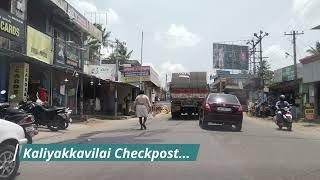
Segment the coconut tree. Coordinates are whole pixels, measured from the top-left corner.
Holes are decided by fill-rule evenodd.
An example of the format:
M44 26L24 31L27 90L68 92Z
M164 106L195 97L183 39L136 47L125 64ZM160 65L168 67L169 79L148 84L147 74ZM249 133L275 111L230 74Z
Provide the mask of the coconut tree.
M307 54L308 53L312 55L315 55L320 54L320 42L318 41L317 40L315 47L311 47L310 45L310 49L307 50Z

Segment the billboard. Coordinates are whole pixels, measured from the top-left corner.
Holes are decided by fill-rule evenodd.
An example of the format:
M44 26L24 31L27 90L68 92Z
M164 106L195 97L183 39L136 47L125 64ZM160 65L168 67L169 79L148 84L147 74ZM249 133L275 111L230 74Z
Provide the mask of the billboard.
M213 68L222 69L231 69L248 70L249 56L249 50L248 46L234 45L224 44L220 44L214 43L213 46Z
M5 11L0 8L0 36L2 36L14 41L23 42L24 42L25 38L25 22L16 16Z
M27 28L27 56L34 58L40 61L45 63L50 64L52 63L52 55L53 57L52 48L52 41L51 37L29 26Z

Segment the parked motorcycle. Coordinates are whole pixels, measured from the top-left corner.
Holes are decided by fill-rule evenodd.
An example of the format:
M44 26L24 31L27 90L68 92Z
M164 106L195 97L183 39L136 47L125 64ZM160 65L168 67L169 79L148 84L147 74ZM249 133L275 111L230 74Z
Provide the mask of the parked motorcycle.
M69 117L72 111L67 108L63 107L53 107L47 108L43 105L40 103L38 103L30 101L19 102L19 107L29 113L32 113L35 118L35 123L36 125L47 126L51 131L55 131L62 130L66 129L72 121L73 120Z
M287 130L290 131L292 130L292 117L291 108L287 107L277 110L277 112L281 111L281 118L277 116L276 117L276 123L278 126L280 130L284 127L287 127Z
M0 118L15 123L19 125L23 128L25 133L25 137L27 138L28 142L26 143L31 144L32 144L32 137L33 137L38 134L38 131L34 124L34 119L33 115L29 114L22 110L17 108L10 107L10 104L8 103L0 103ZM7 92L3 90L1 91L1 95L3 95ZM12 95L10 99L14 99L16 97Z

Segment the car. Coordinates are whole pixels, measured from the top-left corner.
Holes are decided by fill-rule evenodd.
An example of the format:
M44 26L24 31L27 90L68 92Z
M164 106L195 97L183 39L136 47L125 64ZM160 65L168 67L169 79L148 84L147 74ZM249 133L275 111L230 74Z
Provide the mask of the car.
M206 126L210 123L225 125L234 125L236 131L241 131L242 127L243 115L243 109L238 99L235 95L229 94L214 93L210 93L205 99L203 103L202 104L201 109L199 115L199 124L202 128Z
M18 150L21 149L22 145L27 143L27 139L25 135L24 131L22 127L14 123L10 122L6 120L0 119L0 180L8 180L13 179L16 175L20 165L19 156Z

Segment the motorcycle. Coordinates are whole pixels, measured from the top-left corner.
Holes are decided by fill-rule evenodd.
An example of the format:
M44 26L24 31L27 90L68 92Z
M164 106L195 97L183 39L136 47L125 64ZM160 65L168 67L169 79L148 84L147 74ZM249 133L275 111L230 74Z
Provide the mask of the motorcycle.
M287 127L287 130L290 131L292 130L292 117L291 108L287 107L285 107L276 111L280 112L278 111L280 111L281 115L281 117L280 119L277 115L276 118L276 123L280 130L284 127Z
M19 125L23 128L25 133L25 137L27 138L28 142L26 143L31 144L32 144L33 141L32 138L33 137L38 134L38 131L34 124L34 119L33 115L29 114L24 111L17 108L10 107L10 104L8 103L0 103L0 118L4 119L11 122L15 123ZM2 92L1 90L1 95L5 94L7 92L3 90ZM15 97L14 95L10 97L10 99L14 99Z
M67 129L72 120L70 117L72 110L69 110L69 108L61 107L48 107L50 108L45 107L42 103L37 103L30 101L19 102L19 108L24 110L29 113L33 114L35 118L35 123L38 127L39 125L43 126L47 126L51 131L55 131Z

